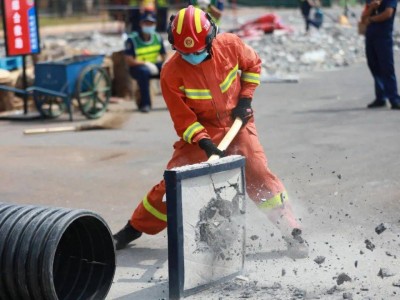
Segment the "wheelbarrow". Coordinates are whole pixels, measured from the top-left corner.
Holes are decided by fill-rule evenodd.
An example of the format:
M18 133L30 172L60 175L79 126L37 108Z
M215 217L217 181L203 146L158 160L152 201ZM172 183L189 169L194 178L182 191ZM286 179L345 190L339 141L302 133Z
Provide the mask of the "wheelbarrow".
M67 111L72 122L72 105L73 99L77 101L81 112L89 119L95 119L101 117L107 109L111 93L111 82L109 76L102 66L104 55L79 55L60 60L47 62L40 62L35 65L35 73L34 86L27 88L27 92L33 93L33 97L36 107L42 116L48 118L55 118Z

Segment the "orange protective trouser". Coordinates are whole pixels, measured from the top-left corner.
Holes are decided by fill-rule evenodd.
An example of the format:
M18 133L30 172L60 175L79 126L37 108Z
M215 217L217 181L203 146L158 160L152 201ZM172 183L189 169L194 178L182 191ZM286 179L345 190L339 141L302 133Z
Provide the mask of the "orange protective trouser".
M246 157L245 173L247 193L252 200L261 207L265 203L269 203L266 200L277 198L285 192L282 182L268 169L266 157L258 138L257 132L253 122L249 122L246 126L241 129L227 150L227 155L237 154ZM166 228L166 203L161 201L165 194L165 183L163 179L159 184L155 185L145 197L135 210L131 218L131 224L135 229L148 234L156 234ZM179 141L174 144L174 152L172 158L167 165L167 169L202 162L207 160L205 152L197 145L189 144L183 141ZM223 128L206 128L212 138L215 144L219 144L227 130ZM281 201L271 201L281 204ZM266 207L272 205L265 205Z

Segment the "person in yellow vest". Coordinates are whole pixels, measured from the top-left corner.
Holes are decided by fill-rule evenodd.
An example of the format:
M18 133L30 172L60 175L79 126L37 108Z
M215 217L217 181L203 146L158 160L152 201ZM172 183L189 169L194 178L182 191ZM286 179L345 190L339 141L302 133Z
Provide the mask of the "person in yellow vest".
M201 9L206 12L208 12L211 16L215 24L219 26L220 24L224 8L224 1L222 0L189 0L189 4L190 4Z
M128 37L125 43L125 60L128 66L131 77L137 81L140 90L141 100L139 104L139 110L145 113L149 112L151 108L150 83L150 79L155 78L159 78L161 68L166 59L166 52L161 35L156 30L156 17L154 13L147 11L141 16L140 25L140 30L137 32L132 32Z

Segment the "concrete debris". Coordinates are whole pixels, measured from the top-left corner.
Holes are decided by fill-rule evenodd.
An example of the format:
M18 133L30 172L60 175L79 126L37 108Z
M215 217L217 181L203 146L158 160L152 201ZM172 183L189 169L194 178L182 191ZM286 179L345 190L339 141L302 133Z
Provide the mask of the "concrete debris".
M253 298L254 294L253 296L254 293L251 291L246 291L242 293L239 297L239 298L246 299Z
M264 63L262 73L269 74L297 74L320 70L331 70L340 67L345 67L354 63L365 60L364 47L364 41L362 37L358 36L352 28L339 27L333 26L327 26L320 30L317 34L310 36L305 36L302 32L298 31L289 34L279 35L274 34L261 36L259 39L247 42L252 46L260 53L261 58Z
M336 281L337 285L340 285L344 283L345 282L351 282L352 280L346 273L342 273L337 277Z
M307 65L310 64L312 64L321 63L325 61L326 53L326 51L322 50L317 50L315 51L310 51L303 54L300 58L300 62ZM295 61L294 57L291 61Z
M241 285L239 283L235 281L236 282L230 282L223 287L223 290L229 292L237 290L241 288Z
M207 252L212 251L217 259L226 260L230 260L234 256L242 255L241 253L237 253L233 246L242 229L243 224L241 224L240 217L241 213L239 206L238 198L236 197L231 201L225 200L218 197L210 200L206 207L202 208L199 214L199 221L196 225L196 239L197 247L196 251L201 252Z
M293 285L288 285L282 286L281 283L275 282L272 284L259 284L259 282L254 280L246 281L235 280L233 281L227 282L220 285L216 286L216 292L219 293L222 291L224 295L223 299L243 299L241 298L262 299L307 299L307 291Z
M246 281L244 282L249 282L249 278L241 275L238 276L237 277L236 275L235 280Z
M381 268L378 273L378 276L382 278L390 277L396 275L387 268Z
M343 299L352 300L353 300L353 296L352 293L346 292L347 293L343 293Z
M373 251L375 248L375 246L370 240L366 239L365 241L366 247L368 250Z
M253 240L253 241L258 239L260 237L256 235L253 235L249 237L251 238L249 239Z
M387 256L396 258L396 256L391 253L392 252L386 251L385 253Z
M295 288L292 293L292 294L295 300L296 299L305 299L307 293L306 292L306 291L296 288Z
M269 290L274 290L274 291L282 289L282 287L280 283L274 282L276 283L274 283L270 286L262 286L261 289L265 289L266 290L271 289Z
M335 293L337 290L337 286L336 285L334 286L328 290L327 289L327 294L331 295Z
M326 258L323 256L319 256L315 258L314 261L315 262L319 265L323 263L324 263Z
M296 228L292 230L292 237L286 236L282 237L286 243L287 247L286 255L291 258L295 260L296 259L304 258L308 257L308 254L309 250L307 241L304 240L301 235L301 230Z
M291 233L294 239L300 242L301 243L305 242L304 241L302 237L301 238L302 231L300 229L296 228L294 229L293 229L292 233Z
M375 228L375 232L379 235L380 234L386 230L388 226L383 223L382 223Z

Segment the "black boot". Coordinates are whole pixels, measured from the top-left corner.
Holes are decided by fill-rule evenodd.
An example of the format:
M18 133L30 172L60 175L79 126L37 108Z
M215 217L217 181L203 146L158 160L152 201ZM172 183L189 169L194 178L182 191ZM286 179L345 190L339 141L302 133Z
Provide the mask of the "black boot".
M379 100L377 99L367 105L367 108L378 108L385 107L386 105L386 104L385 100Z
M391 109L396 110L400 110L400 104L396 103L394 103L391 105Z
M139 238L142 234L143 233L136 230L136 229L131 226L129 220L128 222L120 231L113 235L114 244L116 249L116 250L120 250L124 248L131 242Z

